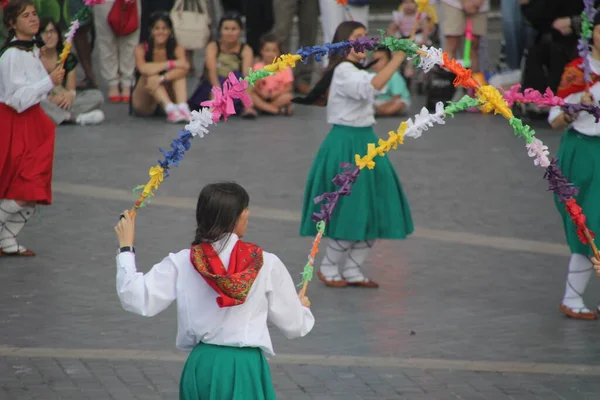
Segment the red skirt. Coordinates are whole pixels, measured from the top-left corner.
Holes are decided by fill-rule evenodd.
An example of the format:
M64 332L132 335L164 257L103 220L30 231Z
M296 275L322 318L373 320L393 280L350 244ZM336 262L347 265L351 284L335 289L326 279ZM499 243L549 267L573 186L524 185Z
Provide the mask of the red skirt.
M0 102L0 199L31 201L41 204L51 204L52 200L51 186L55 139L55 125L38 104L21 113L17 113L14 109Z

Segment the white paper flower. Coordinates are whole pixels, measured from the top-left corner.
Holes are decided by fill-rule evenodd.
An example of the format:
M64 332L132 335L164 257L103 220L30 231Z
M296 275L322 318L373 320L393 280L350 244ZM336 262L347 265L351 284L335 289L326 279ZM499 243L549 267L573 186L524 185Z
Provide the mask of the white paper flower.
M422 134L423 131L428 130L428 128L433 126L433 122L430 114L427 108L423 107L420 113L415 115L414 125L407 129L405 136L416 138L419 138ZM409 119L410 123L413 122Z
M549 153L548 146L545 146L542 141L536 138L533 143L525 145L528 151L528 157L535 157L534 165L544 167L542 168L547 168L551 163L548 157Z
M185 126L185 129L190 132L194 136L204 137L204 135L208 133L208 126L213 124L213 114L208 108L204 108L200 111L192 111L191 115L191 119L190 123Z
M443 65L443 53L441 49L433 47L427 47L424 45L419 49L427 53L427 55L419 55L420 59L420 66L426 74L428 72L435 66L438 65Z

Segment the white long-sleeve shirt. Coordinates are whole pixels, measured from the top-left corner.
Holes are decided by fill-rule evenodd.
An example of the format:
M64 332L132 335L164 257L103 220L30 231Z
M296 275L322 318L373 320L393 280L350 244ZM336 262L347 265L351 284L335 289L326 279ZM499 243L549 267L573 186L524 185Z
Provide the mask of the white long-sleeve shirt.
M373 105L376 94L381 92L376 90L371 83L373 77L368 71L359 69L350 62L342 62L335 68L329 90L327 106L327 123L356 127L367 127L375 124L374 110Z
M593 115L583 111L578 113L578 117L572 122L570 126L577 131L588 136L600 136L600 124L596 123L595 119ZM566 103L576 104L581 102L584 92L577 92L569 95L564 99ZM590 87L590 92L598 106L600 98L600 82L597 82ZM548 121L551 123L563 112L559 106L551 107L548 117ZM600 74L600 61L590 57L590 69L595 74Z
M220 308L216 301L218 295L195 269L190 260L190 249L186 249L174 254L172 253L155 266L146 275L136 271L135 254L128 252L117 255L117 267L116 288L121 303L125 310L144 316L154 316L167 308L173 301L177 300L178 329L176 341L176 347L182 350L190 351L200 342L210 344L237 347L260 347L268 357L274 355L270 334L267 325L268 320L276 326L290 339L302 337L309 333L314 325L314 318L309 308L302 306L296 292L295 286L287 269L277 256L263 251L263 265L256 278L244 303L237 306ZM223 240L214 244L225 267L228 267L231 253L238 239L233 233L227 243Z
M0 58L0 102L9 106L19 113L21 113L45 99L54 86L49 75L39 57L40 50L37 47L31 51L26 51L15 48L8 48Z

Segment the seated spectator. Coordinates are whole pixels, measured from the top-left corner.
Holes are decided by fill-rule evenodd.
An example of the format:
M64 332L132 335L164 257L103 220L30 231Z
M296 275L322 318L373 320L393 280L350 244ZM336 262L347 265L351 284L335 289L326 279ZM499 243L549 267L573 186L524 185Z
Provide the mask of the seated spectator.
M291 103L294 78L292 70L289 66L286 70L258 81L249 93L252 99L254 106L260 111L270 114L293 115L293 107ZM265 64L273 62L281 53L280 44L277 39L272 33L261 38L260 51L261 61L252 66L254 71L264 68Z
M406 82L397 70L392 76L383 90L376 94L375 105L376 116L395 116L400 114L410 106L410 94ZM380 71L390 62L392 55L389 49L385 48L381 48L373 51L373 62L375 62L372 67L374 75Z
M186 77L189 67L184 48L178 44L173 34L173 25L168 13L159 11L150 16L149 22L150 34L148 42L137 45L134 52L136 67L136 81L133 88L131 106L137 116L150 116L160 112L159 105L167 116L167 121L174 123L186 122L190 120L191 114L186 100L187 96Z
M105 116L101 109L104 102L103 94L97 89L76 91L77 59L73 54L69 54L64 64L65 74L62 84L55 86L46 99L41 102L41 107L52 120L58 125L67 122L76 123L81 125L98 124L105 120ZM40 37L45 42L44 50L40 57L43 64L48 73L54 71L64 46L60 27L51 19L43 18L40 22Z
M220 87L231 72L238 78L243 77L251 68L254 56L251 47L240 40L243 27L241 19L237 14L230 14L223 17L219 23L219 40L210 42L205 49L205 67L199 85L194 92L188 102L190 108L196 110L201 108L200 104L212 98L211 90L213 86ZM240 100L235 100L235 112L247 118L255 118L257 113L253 106L245 108Z

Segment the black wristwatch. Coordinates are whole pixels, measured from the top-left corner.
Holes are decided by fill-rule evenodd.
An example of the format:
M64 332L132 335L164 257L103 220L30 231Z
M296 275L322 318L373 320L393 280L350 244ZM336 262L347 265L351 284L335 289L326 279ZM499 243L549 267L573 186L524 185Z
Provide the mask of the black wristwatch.
M126 252L130 252L135 253L135 250L133 246L122 246L124 247L120 247L117 253L118 254Z

